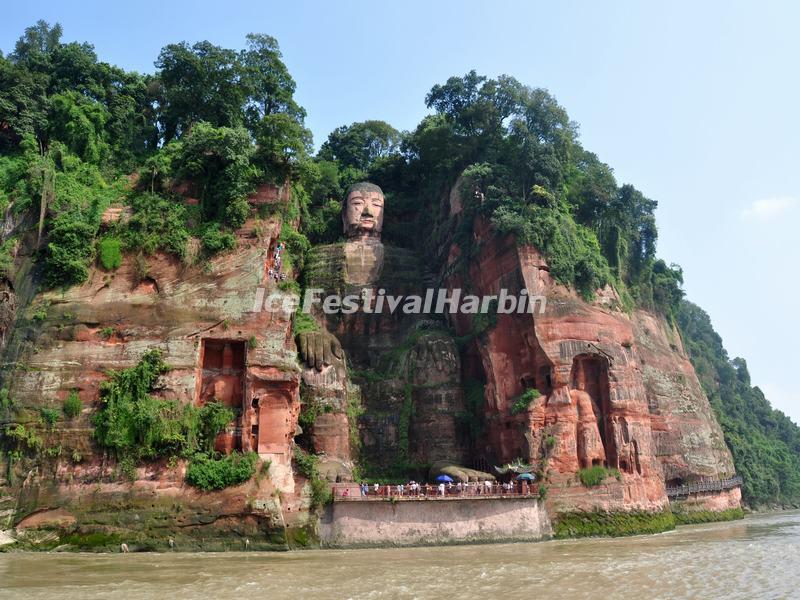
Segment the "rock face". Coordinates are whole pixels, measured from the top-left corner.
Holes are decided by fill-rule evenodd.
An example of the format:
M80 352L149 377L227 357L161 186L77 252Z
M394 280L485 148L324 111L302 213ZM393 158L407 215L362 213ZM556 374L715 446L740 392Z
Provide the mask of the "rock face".
M421 315L389 310L388 300L378 298L424 293L425 273L417 256L409 250L383 245L375 237L365 240L315 248L307 261L305 282L308 288L324 290L322 297L332 294L362 298L368 293L370 312L358 311L352 314L326 315L316 307L312 312L319 326L334 334L344 349L351 375L337 365L318 371L310 367L302 373L309 401L325 407L314 422L313 435L315 449L343 463L350 463L356 458L382 472L407 464L423 465L442 459L461 461L466 458L467 449L456 420L463 410L459 351L444 322Z
M114 507L128 507L142 517L174 509L176 517L164 518L155 532L174 539L179 533L188 540L204 539L207 548L230 545L231 530L251 537L254 547L286 546L286 528L305 521L309 499L303 493L304 479L292 471L293 441L298 429L300 372L297 364L289 312L255 310L258 294L282 294L267 277L267 262L280 230L280 221L250 220L238 232L238 249L190 269L173 257L157 254L142 260L128 255L119 269L111 273L94 268L87 282L70 290L38 294L18 317L5 351L5 365L16 365L4 372L4 383L16 408L16 421L35 427L42 407L61 412L63 400L76 391L84 406L82 414L43 434L46 448L58 448L31 471L12 469L21 501L12 521L30 512L65 507L79 528L89 522L112 529ZM93 443L90 419L108 370L132 367L147 349L159 348L171 370L159 378L155 395L200 406L213 398L233 408L237 419L215 440L218 451L254 450L269 469L269 478L216 493L202 494L183 484L183 460L174 465L156 463L138 471L138 479L132 486L119 480L118 470Z
M267 274L281 228L279 219L252 219L237 232L238 248L192 268L160 253L143 259L128 256L114 273L93 268L87 283L67 290L35 294L26 268L0 291L0 335L5 336L3 383L14 403L14 412L1 408L4 424L22 423L41 432L45 445L36 458L11 462L5 453L0 460L0 530L15 527L33 540L41 528L136 537L143 547L162 547L169 538L187 548L237 548L247 538L255 549L291 546L294 530L314 526L310 483L292 465L297 444L321 454L320 475L331 480L351 480L356 466L374 473L426 476L428 466L445 461L483 470L519 459L535 466L546 481L549 514L577 510L660 511L669 505L665 487L733 476L732 459L676 332L663 318L643 311L625 313L612 288L600 290L590 303L552 279L546 262L534 247L520 247L512 237L497 237L485 222L476 221L470 248L443 243L444 266L436 276L413 250L391 247L374 238L313 248L305 264L304 285L343 295L370 293L372 311L333 315L311 312L316 324L339 340L345 356L319 368L300 366L288 309L261 310L264 296L287 297ZM266 471L244 485L204 494L184 484L184 461L141 464L132 483L119 478L119 467L93 443L91 419L109 370L130 367L150 348L160 348L170 370L158 379L156 395L200 406L213 399L232 407L237 417L215 441L218 452L257 451ZM453 314L433 316L376 310L379 295L424 294L437 278L452 293L521 296L535 299L533 312L510 310L501 296L489 315ZM58 410L73 391L84 405L81 414L49 430L40 423L41 408ZM739 505L738 489L692 497L689 509L723 510ZM613 474L592 488L581 484L579 470L604 465ZM290 188L259 189L254 205L286 201ZM461 204L453 193L448 204L456 213Z
M533 313L496 314L496 323L475 338L471 348L473 377L485 381L486 435L482 449L487 459L499 463L519 459L539 465L551 483L549 504L554 511L601 509L616 510L640 509L657 510L668 505L664 482L674 485L690 481L725 479L733 473L732 459L690 363L682 350L677 332L660 317L641 311L626 315L612 289L600 290L593 302L587 302L551 278L546 261L533 247L518 247L513 237L499 238L478 221L473 242L480 250L465 272L456 268L463 250L453 245L445 272L450 289L462 288L478 295L499 295L502 288L515 295L522 291L547 303L541 314L536 303ZM586 490L576 478L579 469L599 465L618 470L619 478L605 480L601 490ZM459 314L454 323L461 336L475 330L474 318ZM516 411L514 406L530 388L542 394ZM723 493L726 507L738 506L738 490ZM708 507L720 504L713 493L706 498Z

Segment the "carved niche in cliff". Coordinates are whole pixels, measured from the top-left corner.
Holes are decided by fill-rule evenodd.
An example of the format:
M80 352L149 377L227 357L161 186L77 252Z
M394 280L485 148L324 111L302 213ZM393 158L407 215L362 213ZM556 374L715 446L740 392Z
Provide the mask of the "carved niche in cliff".
M574 357L571 373L571 398L578 413L577 432L578 461L581 468L599 465L616 468L628 473L642 473L640 461L638 440L632 438L627 420L624 414L617 414L611 405L609 378L609 363L607 357L594 354L584 354Z
M236 415L233 425L220 433L215 443L216 450L227 452L242 448L242 418L245 384L246 347L244 341L234 340L204 339L201 346L200 359L201 370L200 377L200 392L198 402L201 406L213 401L220 402L233 410Z

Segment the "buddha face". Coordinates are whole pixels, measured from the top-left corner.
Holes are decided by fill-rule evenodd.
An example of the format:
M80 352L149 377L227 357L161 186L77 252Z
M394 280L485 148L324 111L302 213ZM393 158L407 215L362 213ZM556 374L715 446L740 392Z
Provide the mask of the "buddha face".
M363 236L380 237L383 219L384 199L382 191L376 186L369 184L356 184L350 191L346 199L346 207L343 213L344 232L349 238Z

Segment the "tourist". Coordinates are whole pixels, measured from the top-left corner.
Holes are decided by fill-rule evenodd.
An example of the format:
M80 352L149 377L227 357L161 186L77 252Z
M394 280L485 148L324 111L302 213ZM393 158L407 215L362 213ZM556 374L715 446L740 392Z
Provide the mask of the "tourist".
M445 487L444 483L440 483L438 487L439 494L440 496L444 496L445 494Z

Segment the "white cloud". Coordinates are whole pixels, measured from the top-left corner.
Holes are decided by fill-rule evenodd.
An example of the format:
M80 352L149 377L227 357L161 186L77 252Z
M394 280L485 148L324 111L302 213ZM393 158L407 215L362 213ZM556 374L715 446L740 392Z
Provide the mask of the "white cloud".
M741 211L741 216L744 220L753 221L767 221L775 219L784 213L794 208L798 203L797 199L792 197L774 197L756 200L748 207Z

